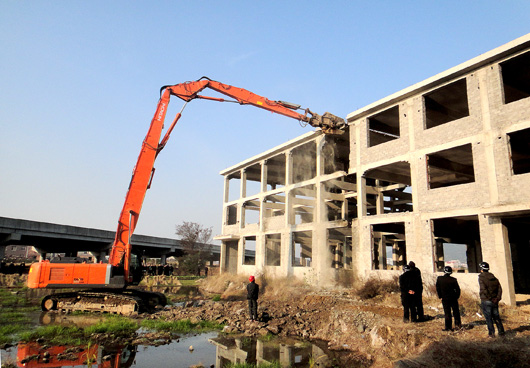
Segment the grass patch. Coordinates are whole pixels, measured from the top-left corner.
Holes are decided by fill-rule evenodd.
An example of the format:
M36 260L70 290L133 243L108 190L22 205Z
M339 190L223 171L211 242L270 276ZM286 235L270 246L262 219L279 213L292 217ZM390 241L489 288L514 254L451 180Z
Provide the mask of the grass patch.
M181 286L196 286L197 284L197 279L185 279L183 280L179 279Z
M157 331L176 332L180 333L201 332L216 330L221 330L223 327L223 325L216 322L210 321L200 321L197 323L193 323L187 319L185 320L168 321L162 320L143 320L141 323L141 327Z
M24 332L20 334L20 339L24 341L33 341L37 339L42 338L51 344L56 345L80 345L82 342L82 337L84 337L83 330L77 327L68 327L55 325L53 326L42 326L31 332Z
M221 295L219 294L215 294L214 296L213 294L212 301L220 301L221 299Z
M112 316L107 316L104 320L93 325L83 328L69 326L51 325L38 327L35 331L23 332L20 335L20 339L24 341L33 341L41 338L46 340L48 344L59 345L79 345L86 344L90 339L93 334L106 333L116 336L127 336L135 333L138 328L138 324L134 321L122 316Z
M38 309L37 306L32 305L28 300L25 293L21 292L22 288L18 289L7 290L3 288L0 288L0 344L11 343L17 340L17 334L31 330L30 319L27 315L27 313ZM11 291L13 290L18 290L15 292Z

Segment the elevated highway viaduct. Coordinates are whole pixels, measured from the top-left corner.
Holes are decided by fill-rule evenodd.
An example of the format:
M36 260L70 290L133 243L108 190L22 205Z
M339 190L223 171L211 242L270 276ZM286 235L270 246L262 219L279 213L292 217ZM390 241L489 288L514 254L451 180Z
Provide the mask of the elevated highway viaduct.
M105 259L115 238L115 232L111 231L34 221L4 217L0 217L0 259L4 258L6 247L10 245L18 245L33 246L43 259L47 254L56 253L62 253L70 257L76 256L78 252L90 252L93 256L95 263ZM151 258L161 258L163 264L168 256L180 257L185 253L178 239L164 238L142 235L133 235L131 241L133 252ZM212 261L219 261L220 255L220 247L216 245L211 245Z

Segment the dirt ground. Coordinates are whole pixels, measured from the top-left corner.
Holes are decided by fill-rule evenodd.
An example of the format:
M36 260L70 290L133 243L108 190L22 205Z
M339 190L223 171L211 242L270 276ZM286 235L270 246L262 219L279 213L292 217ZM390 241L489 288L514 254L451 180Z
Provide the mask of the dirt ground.
M340 288L316 290L289 280L264 281L258 307L261 321L251 321L248 316L245 287L246 279L233 277L229 279L217 278L204 281L201 286L202 296L181 306L173 306L146 317L155 319L163 317L167 319L214 320L226 324L225 332L254 336L270 334L328 341L329 349L343 351L344 366L359 367L432 367L436 366L453 367L530 367L530 304L513 307L502 305L500 309L506 332L505 336L492 339L488 337L485 321L480 312L477 296L463 295L460 301L463 327L460 331L448 332L441 331L444 326L443 310L440 301L426 290L423 300L427 321L418 323L404 323L399 293L392 292L369 299L361 299L355 289ZM220 295L220 300L212 302L211 295Z
M249 319L246 297L246 278L241 276L215 276L203 280L199 285L200 293L191 299L169 306L152 314L140 314L137 319L163 319L170 320L189 319L193 322L204 320L216 321L226 325L224 332L251 336L272 335L297 337L309 340L322 340L327 342L330 350L341 351L342 366L347 367L479 367L530 367L530 300L521 299L519 305L512 307L501 304L500 311L506 332L506 336L488 339L487 328L480 310L478 296L463 294L459 301L463 326L462 330L451 332L443 332L444 321L441 303L433 294L432 285L425 285L423 300L427 321L419 323L404 323L399 293L387 288L384 292L367 297L355 287L348 288L316 289L291 279L277 280L258 279L261 289L258 303L259 321L253 321ZM144 340L154 341L150 337Z

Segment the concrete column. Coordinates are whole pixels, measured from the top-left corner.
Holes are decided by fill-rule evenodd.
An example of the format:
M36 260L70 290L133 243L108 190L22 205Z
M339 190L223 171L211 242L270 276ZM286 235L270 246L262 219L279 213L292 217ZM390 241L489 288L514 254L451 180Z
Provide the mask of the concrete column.
M267 190L268 170L266 169L268 168L267 163L268 162L267 160L263 160L261 163L261 192L266 192Z
M240 198L244 198L246 197L246 193L247 181L246 169L242 169L241 171L241 175Z
M229 201L230 183L229 183L230 181L228 175L224 177L224 184L223 199L223 203L227 203Z
M293 158L292 151L290 151L286 153L286 169L285 167L286 179L285 177L286 186L289 185L293 184Z
M282 367L289 367L291 366L293 362L293 357L292 348L293 347L282 344L280 344L279 349L279 362Z
M383 192L380 191L380 181L376 179L375 184L377 192L376 203L376 214L379 215L384 214L384 196Z
M219 264L220 274L221 274L227 271L227 254L226 256L227 250L227 246L225 241L222 241L221 243L220 256Z
M0 260L4 258L5 258L5 253L6 247L7 246L4 245L0 246Z
M502 224L501 218L497 217L479 216L479 222L481 229L488 226L493 235L493 247L486 244L483 247L483 260L489 263L491 272L494 273L499 280L503 289L503 294L502 298L504 302L510 305L516 305L515 289L514 283L512 259L507 227Z

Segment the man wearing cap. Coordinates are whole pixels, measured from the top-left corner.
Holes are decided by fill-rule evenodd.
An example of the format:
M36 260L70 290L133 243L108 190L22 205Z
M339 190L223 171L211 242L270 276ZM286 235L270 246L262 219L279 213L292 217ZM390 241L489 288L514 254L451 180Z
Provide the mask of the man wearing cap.
M499 336L501 336L505 333L503 325L499 315L498 304L502 297L502 288L497 278L493 274L489 272L489 264L483 261L480 265L481 272L478 277L480 292L481 306L486 322L488 330L488 337L492 338L495 337L495 333L494 322L497 327Z
M403 268L403 274L399 278L399 284L401 292L401 299L404 310L403 317L403 322L408 323L409 321L409 314L411 322L417 322L417 317L415 305L414 278L415 277L411 270L411 266L405 265Z
M257 307L257 303L259 292L259 285L255 283L255 277L250 275L249 280L249 284L247 284L247 297L249 308L249 313L250 317L253 321L258 319Z
M445 327L442 331L452 331L452 317L454 317L455 325L457 329L461 329L461 321L458 302L460 295L460 288L457 279L451 276L452 272L452 269L450 266L444 267L444 276L438 276L436 283L436 288L438 296L442 301L445 318Z

